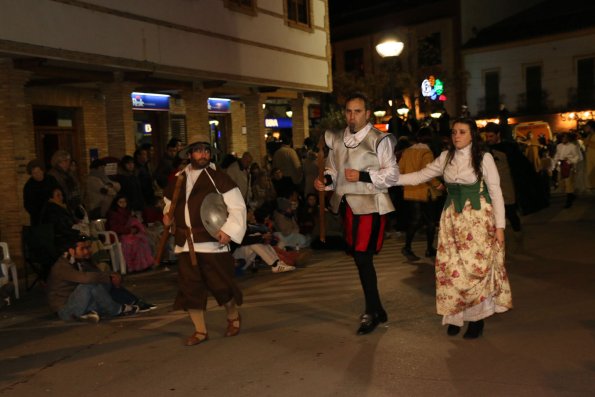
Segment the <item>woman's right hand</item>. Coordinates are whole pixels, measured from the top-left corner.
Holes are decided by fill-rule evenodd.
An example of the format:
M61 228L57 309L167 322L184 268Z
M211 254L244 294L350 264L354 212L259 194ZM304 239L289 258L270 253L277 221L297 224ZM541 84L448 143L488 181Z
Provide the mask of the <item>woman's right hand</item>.
M171 218L168 214L164 214L163 217L163 223L165 227L170 227L173 222L173 218Z

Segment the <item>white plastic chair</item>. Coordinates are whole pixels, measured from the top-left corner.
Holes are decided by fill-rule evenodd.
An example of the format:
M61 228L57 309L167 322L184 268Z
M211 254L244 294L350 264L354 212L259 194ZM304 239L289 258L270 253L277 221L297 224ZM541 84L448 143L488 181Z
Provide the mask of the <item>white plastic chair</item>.
M2 250L2 255L1 268L2 272L5 276L0 278L0 286L10 283L10 278L12 278L12 282L14 286L15 297L20 300L19 283L16 264L12 260L10 256L8 245L6 242L0 242L0 247Z
M126 264L122 250L121 244L116 233L112 231L98 231L97 234L98 237L102 237L101 241L102 250L106 250L109 251L112 268L114 272L118 272L118 271L122 274L126 274Z

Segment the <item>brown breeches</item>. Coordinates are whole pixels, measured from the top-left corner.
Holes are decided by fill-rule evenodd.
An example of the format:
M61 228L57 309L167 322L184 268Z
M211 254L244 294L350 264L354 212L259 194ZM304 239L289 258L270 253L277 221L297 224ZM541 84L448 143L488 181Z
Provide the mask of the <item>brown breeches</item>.
M191 264L190 257L188 251L178 255L178 275L179 291L174 304L174 309L177 310L181 309L185 310L192 309L205 310L209 291L217 301L220 306L234 299L237 305L241 305L243 300L242 294L234 279L234 260L232 256L229 252L221 253L196 253L197 267Z

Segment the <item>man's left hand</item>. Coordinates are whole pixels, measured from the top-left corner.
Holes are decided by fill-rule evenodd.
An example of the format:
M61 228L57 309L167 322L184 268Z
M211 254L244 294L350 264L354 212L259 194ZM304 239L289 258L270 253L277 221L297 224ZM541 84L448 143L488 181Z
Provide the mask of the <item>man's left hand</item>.
M345 169L345 177L348 182L358 182L359 180L359 171L352 169Z
M227 234L220 230L217 232L217 236L218 242L222 245L226 245L230 243L231 239Z
M110 278L111 278L111 282L114 287L118 288L121 286L122 280L122 276L118 273L111 273Z

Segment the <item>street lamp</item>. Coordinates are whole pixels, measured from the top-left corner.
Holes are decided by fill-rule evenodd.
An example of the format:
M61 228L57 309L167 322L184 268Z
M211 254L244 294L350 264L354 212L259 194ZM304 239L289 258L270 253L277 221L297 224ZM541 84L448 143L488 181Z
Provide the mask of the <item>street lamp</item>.
M382 109L378 109L373 112L374 116L380 119L384 117L386 115L386 111Z
M376 45L376 50L380 56L390 62L389 74L391 95L390 107L391 113L391 124L394 126L395 119L397 112L396 108L395 77L397 70L396 58L400 55L404 48L404 43L394 36L386 36L381 42ZM397 131L390 131L394 133Z
M406 116L409 112L409 108L404 104L397 109L398 116L402 117Z

